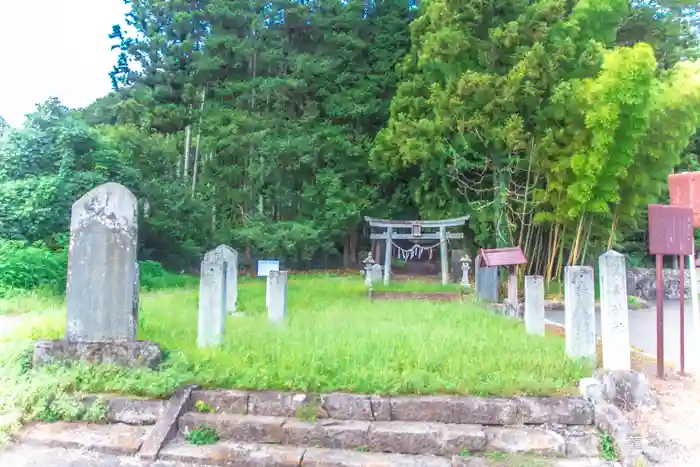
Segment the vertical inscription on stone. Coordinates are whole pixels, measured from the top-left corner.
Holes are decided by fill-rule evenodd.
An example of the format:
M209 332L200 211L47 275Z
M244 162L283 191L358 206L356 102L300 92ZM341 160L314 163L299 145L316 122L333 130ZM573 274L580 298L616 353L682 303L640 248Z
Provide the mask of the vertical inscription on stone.
M544 295L544 281L542 276L525 276L525 283L524 287L525 297L525 305L524 318L526 330L529 334L540 335L544 335L545 331L545 318Z
M630 351L629 320L628 311L625 258L622 254L610 250L599 257L601 306L601 323L603 368L610 370L631 370Z
M566 266L565 271L565 323L566 345L567 354L571 357L595 360L595 314L594 291L594 272L592 267L586 266Z
M71 212L70 239L67 277L66 306L67 313L66 340L88 342L132 340L136 338L138 305L137 242L138 238L137 217L137 199L127 188L117 183L107 183L94 188L73 204Z

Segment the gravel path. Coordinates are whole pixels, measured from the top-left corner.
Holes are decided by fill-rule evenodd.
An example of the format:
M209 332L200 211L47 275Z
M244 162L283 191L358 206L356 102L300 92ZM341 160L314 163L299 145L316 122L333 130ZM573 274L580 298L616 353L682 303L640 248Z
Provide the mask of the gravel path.
M639 434L649 440L650 446L646 453L650 459L665 467L688 467L697 465L700 458L700 385L694 378L671 375L665 380L657 380L653 376L649 378L653 389L659 398L659 408L641 408L629 414L630 419L634 424Z
M4 315L0 314L0 337L11 332L11 331L23 321L24 315Z

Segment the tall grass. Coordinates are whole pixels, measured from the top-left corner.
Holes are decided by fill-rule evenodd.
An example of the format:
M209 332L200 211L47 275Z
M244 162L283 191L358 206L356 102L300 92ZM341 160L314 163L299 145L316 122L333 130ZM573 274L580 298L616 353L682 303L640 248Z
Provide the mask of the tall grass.
M117 392L155 396L166 395L183 383L196 383L212 387L295 390L319 392L337 390L368 393L450 393L490 395L549 394L569 391L591 370L582 364L566 358L562 339L555 337L528 336L520 323L494 315L471 304L412 301L367 301L361 278L306 277L290 278L288 297L288 319L281 328L267 323L263 280L244 280L240 286L238 310L245 313L245 317L231 317L227 320L224 345L217 349L198 349L196 345L197 323L197 293L186 289L143 296L139 324L139 338L160 342L168 356L159 371L129 371L112 367L48 367L28 374L51 374L62 380L71 380L71 389L93 392ZM62 309L28 317L25 325L14 331L10 340L61 338L64 332L64 317Z

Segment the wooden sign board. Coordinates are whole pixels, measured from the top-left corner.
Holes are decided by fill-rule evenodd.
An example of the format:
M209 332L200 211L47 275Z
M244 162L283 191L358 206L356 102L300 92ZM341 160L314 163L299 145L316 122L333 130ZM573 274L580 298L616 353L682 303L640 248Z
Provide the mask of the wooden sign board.
M689 207L652 204L648 206L649 250L649 255L692 255L693 243L693 228L692 223L693 209Z
M412 223L411 228L411 235L414 237L421 237L422 233L421 226L420 222L416 221Z
M694 213L693 218L693 227L700 227L700 172L686 172L677 174L670 174L668 178L671 205L678 206L684 206L692 208Z

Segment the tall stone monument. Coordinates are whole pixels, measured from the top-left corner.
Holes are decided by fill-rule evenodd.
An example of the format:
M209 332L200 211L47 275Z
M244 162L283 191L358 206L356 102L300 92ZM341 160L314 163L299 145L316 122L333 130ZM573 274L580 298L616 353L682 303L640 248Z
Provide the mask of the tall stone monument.
M269 291L268 318L271 323L275 324L279 324L283 323L286 317L286 305L287 293L288 271L271 271L267 277L267 290Z
M160 347L155 343L136 340L138 323L138 280L137 249L138 245L137 200L128 189L118 183L107 183L94 188L73 204L71 215L66 297L66 339L61 341L40 341L36 344L34 356L35 364L64 360L83 360L96 363L113 363L128 366L154 366L161 361Z
M225 277L224 281L226 289L226 295L225 310L229 313L236 313L237 298L238 254L235 250L223 244L205 254L204 261L210 263L226 263L226 267L222 272Z
M599 257L601 312L602 356L603 369L631 371L629 323L625 257L621 254L610 249Z
M596 350L595 306L594 295L594 271L592 267L586 266L566 266L565 271L564 296L565 306L565 325L566 347L567 354L571 357L589 359L595 362Z
M219 346L223 344L223 337L226 317L227 289L227 276L228 265L226 261L218 261L213 257L214 261L208 261L206 255L201 264L200 274L199 302L197 344L199 348Z
M537 335L544 335L545 331L544 280L542 276L525 276L524 287L525 296L524 311L524 320L527 333Z

